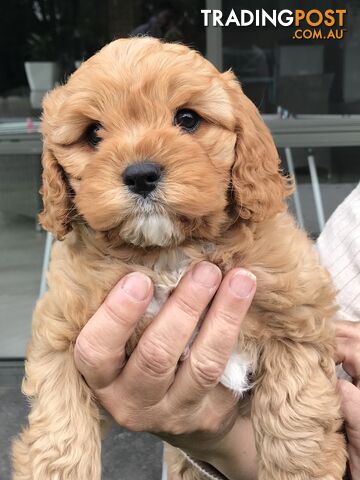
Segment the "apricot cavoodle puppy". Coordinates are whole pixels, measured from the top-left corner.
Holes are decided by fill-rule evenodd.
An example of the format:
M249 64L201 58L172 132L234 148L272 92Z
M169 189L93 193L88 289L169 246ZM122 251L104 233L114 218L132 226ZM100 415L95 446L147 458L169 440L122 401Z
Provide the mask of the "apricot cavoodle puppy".
M151 319L185 271L201 260L215 262L224 272L238 265L256 274L258 287L253 304L243 325L238 351L222 382L240 394L247 388L250 373L252 385L248 400L256 439L259 480L341 480L346 456L341 424L333 358L334 336L329 322L335 311L333 287L326 271L321 267L313 245L286 211L285 199L292 189L290 182L279 173L279 158L271 136L255 107L245 95L231 72L222 73L198 54L182 45L162 43L150 37L115 40L82 65L70 78L66 85L57 88L44 100L43 131L43 190L44 210L40 217L42 225L58 239L54 246L48 279L49 290L37 304L33 321L33 336L28 352L23 390L32 403L29 424L14 443L14 480L99 480L101 473L100 457L101 441L99 409L89 389L74 366L73 347L79 332L120 277L131 271L142 271L151 277L155 286L155 295L142 327ZM171 457L176 459L169 468L173 479L200 479L178 450Z

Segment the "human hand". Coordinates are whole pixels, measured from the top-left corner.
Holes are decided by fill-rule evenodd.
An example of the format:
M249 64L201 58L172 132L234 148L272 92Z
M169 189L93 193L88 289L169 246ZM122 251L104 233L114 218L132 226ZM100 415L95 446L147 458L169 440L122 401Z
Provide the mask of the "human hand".
M153 432L174 446L181 448L194 457L211 463L230 478L238 478L235 470L241 458L255 465L255 452L246 450L249 443L248 432L242 446L236 441L236 461L230 462L234 447L232 438L237 435L242 426L237 414L237 400L231 392L220 385L219 381L230 355L235 348L241 325L254 294L256 287L253 276L242 269L235 269L227 273L222 282L219 268L207 262L202 262L186 274L159 313L142 335L137 346L125 364L125 346L152 297L153 287L149 279L143 274L135 273L125 276L112 290L103 304L82 330L77 340L74 354L77 367L98 399L118 423L129 430ZM202 313L214 296L213 301L186 359L179 365L180 357L187 345Z
M353 479L360 478L360 322L342 321L335 322L336 336L336 363L342 363L344 370L353 378L353 384L345 380L339 380L338 384L341 394L343 411L348 442L349 467Z

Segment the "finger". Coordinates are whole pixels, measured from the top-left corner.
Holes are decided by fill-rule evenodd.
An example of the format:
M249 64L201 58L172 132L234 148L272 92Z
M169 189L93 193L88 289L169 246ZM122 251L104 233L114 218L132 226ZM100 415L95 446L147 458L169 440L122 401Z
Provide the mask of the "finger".
M244 269L237 269L229 272L224 279L219 289L187 358L178 371L175 382L169 392L169 400L172 396L173 401L188 403L189 401L196 402L214 387L219 381L229 359L237 344L241 324L245 317L254 295L256 288L256 280L254 275Z
M334 322L336 337L337 337L357 338L360 342L360 321L358 322L344 320L340 320Z
M146 401L150 405L157 403L164 395L172 381L179 359L189 340L196 326L203 311L214 295L221 281L221 273L218 267L208 262L200 262L193 270L187 273L152 323L147 328L117 381L119 388L126 392L126 396L141 404Z
M85 378L90 387L94 389L101 388L111 383L118 374L123 365L125 358L125 346L138 321L143 315L151 299L153 290L151 280L142 273L135 272L124 276L108 295L104 302L82 330L76 341L74 352L76 366Z
M357 340L352 338L338 337L336 340L336 349L335 360L337 363L341 363L346 373L352 377L354 382L357 382L360 378L360 342Z
M357 433L357 438L360 439L360 390L349 382L345 380L338 380L338 387L340 391L341 395L341 401L342 409L346 425L351 431L351 433Z

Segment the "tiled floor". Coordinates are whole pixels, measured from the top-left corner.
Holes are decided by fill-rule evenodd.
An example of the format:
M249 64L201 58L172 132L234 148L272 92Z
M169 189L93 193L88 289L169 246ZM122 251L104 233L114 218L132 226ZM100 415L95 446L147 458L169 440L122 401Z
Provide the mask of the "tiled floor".
M45 234L35 230L35 219L23 216L12 216L6 217L0 214L0 357L24 357L26 343L30 336L32 312L39 292L41 269L45 238Z
M148 434L130 433L117 426L113 425L103 441L103 480L161 480L161 466L162 446L160 441ZM26 401L20 392L20 384L23 373L22 365L4 366L0 365L0 480L11 480L9 455L11 440L26 421L27 407Z

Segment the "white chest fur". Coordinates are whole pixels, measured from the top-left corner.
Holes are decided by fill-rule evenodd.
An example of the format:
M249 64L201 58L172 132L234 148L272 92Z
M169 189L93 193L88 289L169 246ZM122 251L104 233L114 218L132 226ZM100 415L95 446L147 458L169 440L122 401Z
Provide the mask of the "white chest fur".
M179 250L167 252L161 255L153 267L155 273L157 278L153 299L148 307L146 314L153 317L157 314L173 290L178 284L182 277L189 268L190 259L186 257L182 250L178 249ZM220 381L226 387L233 391L235 395L242 396L251 386L248 379L249 374L252 369L252 362L250 356L243 352L233 352L227 364ZM196 331L189 343L191 344L195 338L197 333Z

